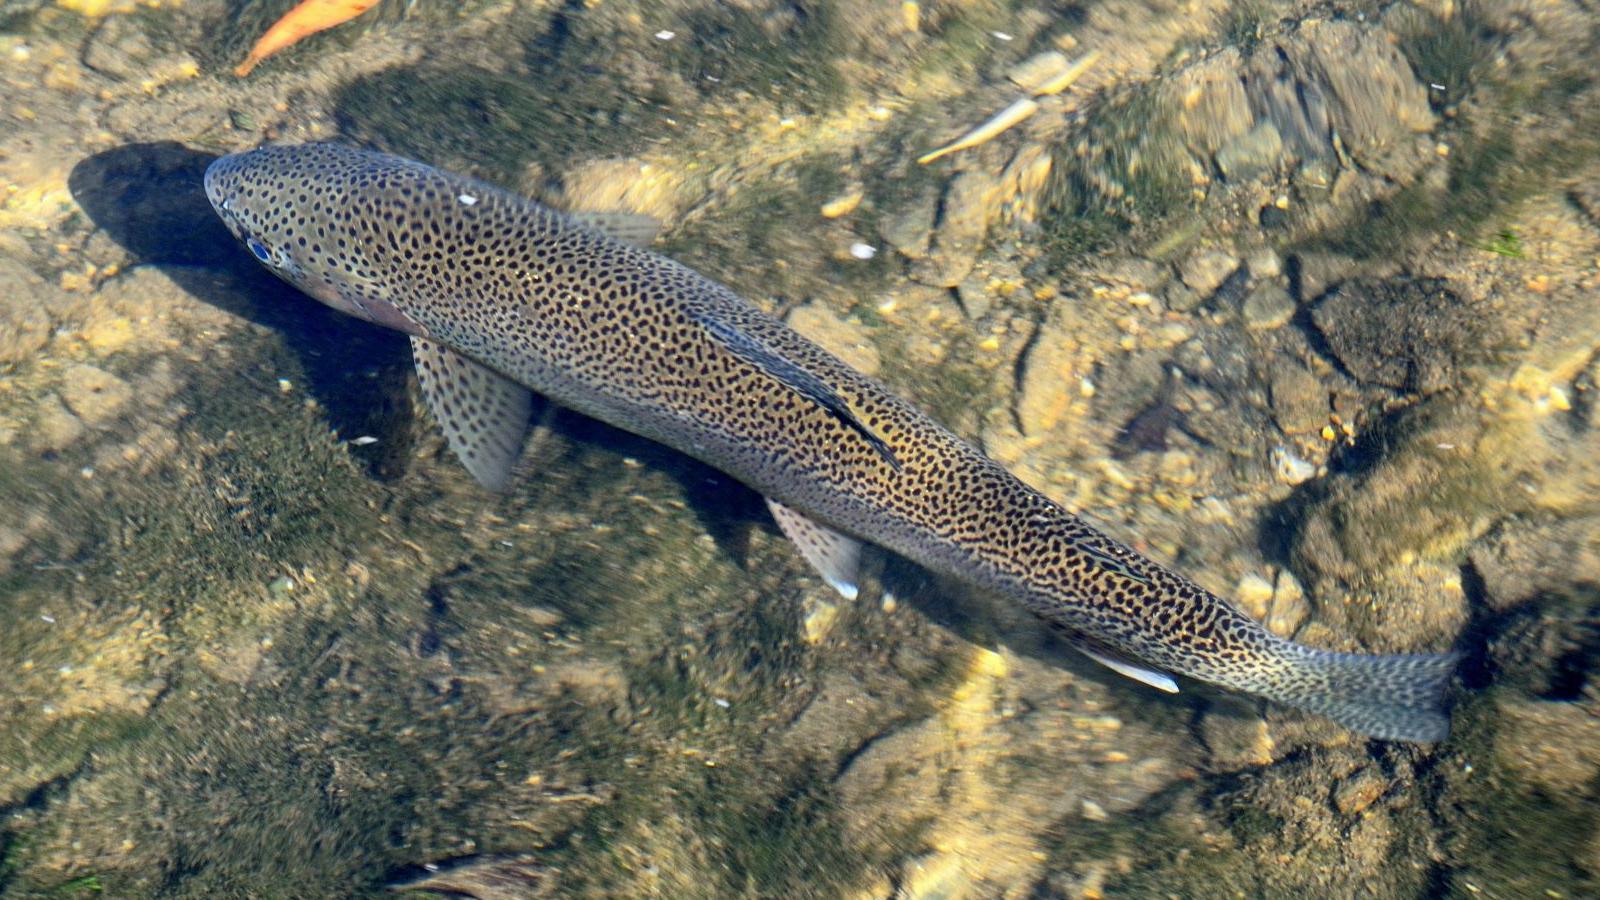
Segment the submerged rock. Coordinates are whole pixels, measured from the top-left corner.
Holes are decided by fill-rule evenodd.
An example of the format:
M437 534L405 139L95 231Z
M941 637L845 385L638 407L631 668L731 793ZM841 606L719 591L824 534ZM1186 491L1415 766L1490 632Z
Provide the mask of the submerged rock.
M1001 184L995 177L976 171L968 171L961 174L951 181L945 193L929 256L914 269L914 276L923 283L941 287L956 287L973 268L991 219L997 209Z
M133 397L133 387L126 381L102 369L86 364L78 364L67 369L63 375L61 394L66 405L79 418L91 426L105 425L119 415Z
M1433 393L1454 383L1460 370L1479 349L1485 332L1483 319L1463 297L1438 278L1377 280L1359 279L1344 282L1313 308L1312 319L1345 369L1361 381L1407 391Z

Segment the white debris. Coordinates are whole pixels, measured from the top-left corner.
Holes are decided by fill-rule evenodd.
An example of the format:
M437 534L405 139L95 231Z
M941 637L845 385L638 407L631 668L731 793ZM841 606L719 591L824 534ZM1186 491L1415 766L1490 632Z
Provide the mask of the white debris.
M1296 485L1315 477L1317 473L1317 466L1297 456L1293 451L1282 445L1278 445L1270 452L1270 460L1279 480L1287 484Z
M478 201L478 197L464 193L459 195L457 199L462 205L469 206L475 205Z
M849 251L852 257L861 260L869 260L875 257L877 253L877 248L862 242L855 242L850 246Z
M367 446L378 442L379 438L369 435L363 435L352 439L350 443L355 446Z
M663 29L654 34L655 38L662 41L669 41L676 37L676 33L670 30Z

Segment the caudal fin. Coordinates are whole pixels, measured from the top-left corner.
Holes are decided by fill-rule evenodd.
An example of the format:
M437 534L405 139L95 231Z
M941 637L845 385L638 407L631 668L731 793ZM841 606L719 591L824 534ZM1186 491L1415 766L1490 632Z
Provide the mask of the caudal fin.
M1327 652L1298 647L1304 654L1296 654L1285 675L1261 691L1274 700L1329 718L1349 728L1380 739L1437 743L1449 734L1449 720L1444 698L1460 654L1375 656Z

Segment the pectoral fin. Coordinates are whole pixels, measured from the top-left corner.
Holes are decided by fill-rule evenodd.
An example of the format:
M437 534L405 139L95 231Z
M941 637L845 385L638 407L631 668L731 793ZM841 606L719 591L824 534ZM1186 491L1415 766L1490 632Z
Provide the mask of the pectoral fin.
M1073 646L1088 657L1120 674L1167 693L1178 693L1179 689L1174 679L1168 674L1136 662L1121 654L1094 643L1081 639L1073 639Z
M476 480L489 490L502 491L507 487L529 425L532 405L531 391L496 372L440 344L418 337L411 337L413 354L425 403L444 431L449 446Z
M819 378L728 323L710 316L697 316L696 320L726 349L832 415L867 441L875 452L897 471L901 464L888 444L856 417L843 397Z
M766 502L780 528L827 583L848 600L854 600L858 595L858 576L861 545L857 540L819 523L770 498Z

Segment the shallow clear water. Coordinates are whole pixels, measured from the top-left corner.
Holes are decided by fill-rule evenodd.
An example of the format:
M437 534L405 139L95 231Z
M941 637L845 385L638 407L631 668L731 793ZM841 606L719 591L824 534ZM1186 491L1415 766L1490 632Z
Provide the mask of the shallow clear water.
M378 896L394 888L452 896L1588 896L1600 889L1600 637L1600 165L1594 15L1581 3L700 3L388 3L231 74L287 2L4 2L0 14L0 611L0 894L8 896ZM1324 720L1188 681L1166 696L1081 658L1026 613L884 553L869 553L860 598L846 602L813 574L746 487L657 444L544 405L508 494L483 491L455 460L421 401L404 338L334 312L270 276L219 223L198 180L211 159L265 143L332 139L389 151L498 183L562 208L630 209L665 221L658 249L727 284L919 406L1058 502L1304 644L1347 651L1461 653L1451 738L1429 747L1367 740ZM917 162L994 119L967 147Z

